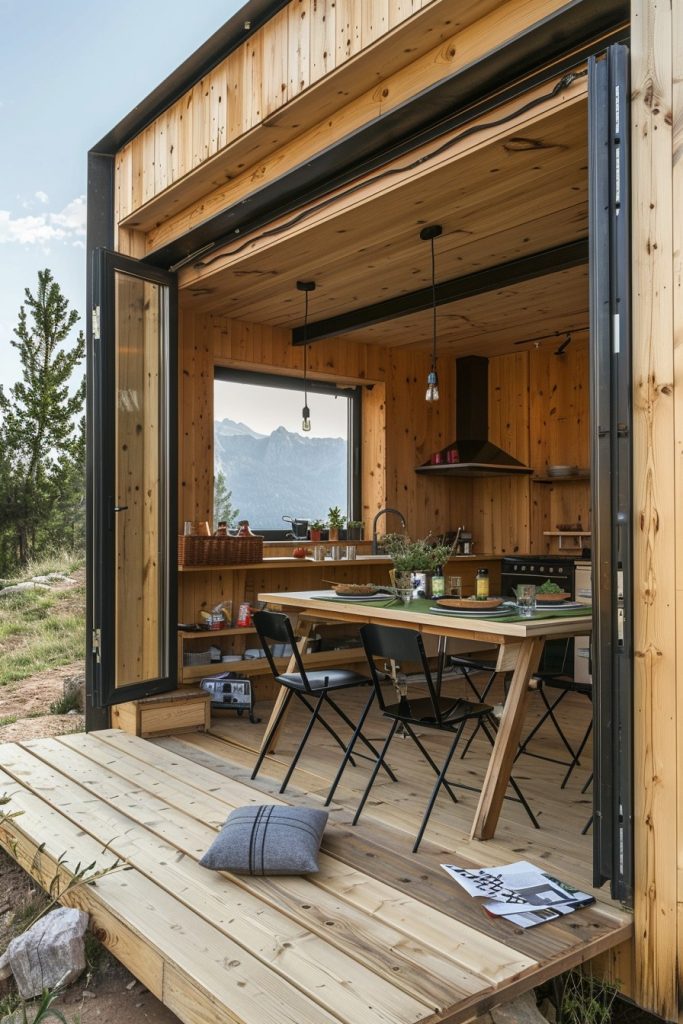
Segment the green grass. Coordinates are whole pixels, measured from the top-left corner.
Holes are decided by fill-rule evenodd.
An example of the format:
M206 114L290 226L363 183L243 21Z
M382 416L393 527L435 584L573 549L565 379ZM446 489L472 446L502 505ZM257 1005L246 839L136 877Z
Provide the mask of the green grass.
M62 590L34 590L20 591L0 598L0 687L21 680L42 671L83 660L85 653L85 586L81 584ZM22 582L34 576L57 572L67 575L82 569L83 560L72 553L59 553L31 564L13 579L4 583Z
M18 720L18 715L8 715L0 717L0 727L13 724Z

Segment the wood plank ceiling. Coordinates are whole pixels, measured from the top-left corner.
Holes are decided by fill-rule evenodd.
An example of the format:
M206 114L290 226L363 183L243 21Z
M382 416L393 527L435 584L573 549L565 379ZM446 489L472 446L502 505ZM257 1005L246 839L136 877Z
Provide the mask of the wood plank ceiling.
M310 304L310 320L327 318L424 287L430 283L429 246L418 237L421 227L434 221L444 226L436 245L437 280L455 278L588 236L587 155L587 110L585 98L544 116L521 132L516 128L488 145L435 168L432 173L379 193L370 203L348 204L342 216L322 219L264 247L222 265L212 274L187 274L183 299L195 309L290 329L301 325L303 305L295 281L308 278L318 283ZM588 268L583 266L438 307L439 349L457 355L475 353L491 355L513 350L513 343L544 335L584 329L588 321ZM427 310L345 334L344 338L387 345L429 346L431 336L431 313Z

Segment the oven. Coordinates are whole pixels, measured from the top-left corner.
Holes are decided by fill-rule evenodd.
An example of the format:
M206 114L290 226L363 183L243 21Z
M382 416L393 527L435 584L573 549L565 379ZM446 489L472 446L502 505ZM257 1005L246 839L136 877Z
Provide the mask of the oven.
M523 555L521 556L507 556L502 559L501 572L501 588L503 597L514 597L514 588L521 583L533 584L539 587L548 580L555 582L561 589L569 593L573 600L575 593L574 570L575 556L540 555ZM539 668L543 672L561 672L572 676L574 660L574 641L558 639L546 643Z

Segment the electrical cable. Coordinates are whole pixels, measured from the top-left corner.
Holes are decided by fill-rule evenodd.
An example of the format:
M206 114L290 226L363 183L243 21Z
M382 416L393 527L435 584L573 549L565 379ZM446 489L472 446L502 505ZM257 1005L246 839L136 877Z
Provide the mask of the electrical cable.
M195 269L205 268L225 258L236 255L255 242L278 235L288 230L329 206L387 178L409 172L433 160L449 150L464 139L472 135L487 129L499 127L524 114L568 89L577 80L587 76L588 70L581 70L563 75L549 92L530 100L503 117L470 126L429 153L421 156L406 165L387 169L371 178L361 180L343 191L332 195L311 207L298 213L283 224L263 231L255 236L244 240L240 245L193 264Z

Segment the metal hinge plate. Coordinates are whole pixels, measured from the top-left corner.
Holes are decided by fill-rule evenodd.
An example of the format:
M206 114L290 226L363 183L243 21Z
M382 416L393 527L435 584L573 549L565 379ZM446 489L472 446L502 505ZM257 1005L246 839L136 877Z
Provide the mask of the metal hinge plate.
M93 340L98 341L100 340L100 306L98 305L92 308L92 334Z

